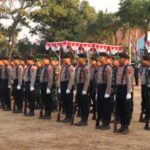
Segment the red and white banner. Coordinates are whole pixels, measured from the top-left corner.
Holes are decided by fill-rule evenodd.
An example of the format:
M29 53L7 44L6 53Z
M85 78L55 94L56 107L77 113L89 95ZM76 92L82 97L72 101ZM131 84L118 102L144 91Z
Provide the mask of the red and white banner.
M45 49L48 50L51 48L52 51L56 52L61 50L61 49L65 52L69 52L70 48L73 48L71 49L77 52L75 53L91 52L91 53L94 52L104 52L112 54L118 53L123 51L123 47L122 46L110 45L101 44L93 43L83 43L77 42L67 41L64 41L60 42L47 42L45 46Z

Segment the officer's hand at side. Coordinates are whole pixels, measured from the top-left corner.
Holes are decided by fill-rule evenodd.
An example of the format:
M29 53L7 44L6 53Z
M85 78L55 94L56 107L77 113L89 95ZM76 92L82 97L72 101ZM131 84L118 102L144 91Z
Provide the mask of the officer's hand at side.
M11 85L8 85L9 90L11 87Z
M46 93L49 94L51 93L50 89L48 88L47 87Z
M110 95L109 94L105 94L104 97L105 99L106 97L106 99L110 97Z
M68 88L66 91L66 94L70 94L70 90Z
M126 96L127 101L128 100L131 99L131 94L129 92Z
M21 86L19 84L17 87L17 90L21 90Z
M34 91L34 87L30 87L30 90L31 92Z
M58 91L59 95L61 93L61 89L59 87Z
M82 91L82 95L86 95L88 93L86 91Z

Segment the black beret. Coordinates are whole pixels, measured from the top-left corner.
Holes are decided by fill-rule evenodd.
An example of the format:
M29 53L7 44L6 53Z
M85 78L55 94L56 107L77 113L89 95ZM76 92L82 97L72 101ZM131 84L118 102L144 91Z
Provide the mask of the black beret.
M77 57L82 58L86 58L87 57L85 53L81 53L77 55L79 56Z
M150 56L143 55L145 56L141 57L143 58L143 60L149 61L150 60Z
M5 57L2 57L3 60L9 60L9 57L3 56Z
M130 59L129 55L125 53L120 53L119 56L121 58Z
M27 56L26 60L34 60L34 57L30 55L31 56Z
M44 56L43 54L43 58L46 59L51 59L51 57L50 56L45 54Z
M13 57L14 60L19 59L21 59L19 56L15 55Z
M104 52L100 52L102 53L99 53L99 57L108 57L108 54Z
M97 57L93 56L92 55L91 60L95 61L93 60L97 61Z
M69 53L64 53L62 57L65 58L71 58L71 54Z

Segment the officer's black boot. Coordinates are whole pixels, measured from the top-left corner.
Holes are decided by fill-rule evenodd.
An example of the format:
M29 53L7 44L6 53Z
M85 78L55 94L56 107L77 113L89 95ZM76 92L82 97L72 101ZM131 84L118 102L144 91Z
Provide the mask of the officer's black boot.
M87 118L88 117L84 116L80 119L82 120L74 125L79 126L84 126L88 125L87 122Z
M45 111L45 115L41 118L44 119L51 119L51 115L50 111Z
M110 128L110 127L109 123L107 123L103 122L101 127L99 128L102 130L109 130Z
M24 115L27 116L34 116L35 115L33 110L29 110L31 111Z
M123 127L125 126L121 124L121 127L119 129L118 128L116 132L118 133L122 133L123 132L125 127Z
M122 132L124 134L128 134L129 133L129 129L127 125L126 124Z

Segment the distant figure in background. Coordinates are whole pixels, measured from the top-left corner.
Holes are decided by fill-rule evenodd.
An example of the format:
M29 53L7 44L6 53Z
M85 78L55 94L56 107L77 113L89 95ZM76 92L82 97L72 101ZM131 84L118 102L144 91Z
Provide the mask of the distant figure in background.
M139 84L139 70L138 63L135 63L134 68L134 72L135 84L137 87Z

